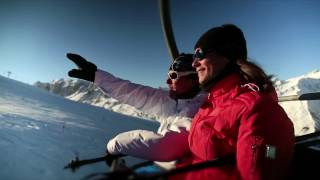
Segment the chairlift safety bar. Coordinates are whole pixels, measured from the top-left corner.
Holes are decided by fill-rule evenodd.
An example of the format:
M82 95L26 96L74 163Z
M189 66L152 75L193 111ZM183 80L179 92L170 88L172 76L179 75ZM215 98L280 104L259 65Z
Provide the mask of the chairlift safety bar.
M320 100L320 92L317 92L313 93L308 93L299 95L283 96L278 98L278 102L292 101L301 100L299 101L304 100Z

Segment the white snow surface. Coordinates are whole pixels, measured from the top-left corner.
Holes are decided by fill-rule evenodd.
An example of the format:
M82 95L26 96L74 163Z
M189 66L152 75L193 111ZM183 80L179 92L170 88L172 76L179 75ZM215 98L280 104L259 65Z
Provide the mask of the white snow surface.
M25 179L44 179L49 180L64 179L69 180L76 179L80 179L92 173L105 172L108 168L104 162L82 167L74 173L69 170L62 169L64 166L77 156L81 159L87 159L99 157L104 155L107 140L122 132L135 129L146 129L156 131L159 124L153 121L128 116L109 111L104 108L94 106L69 100L39 88L16 81L0 76L0 160L1 164L0 171L0 179L16 180ZM126 162L130 165L143 161L130 157L126 157Z

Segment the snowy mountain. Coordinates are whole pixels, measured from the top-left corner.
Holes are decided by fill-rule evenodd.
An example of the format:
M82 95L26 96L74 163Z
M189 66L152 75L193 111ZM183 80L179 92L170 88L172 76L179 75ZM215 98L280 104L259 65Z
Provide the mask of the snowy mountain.
M313 100L311 101L292 101L284 102L280 103L294 123L295 127L295 134L300 135L308 133L313 132L320 129L320 100ZM320 70L315 70L310 73L283 81L278 80L276 83L276 89L278 96L299 95L307 93L320 92Z
M67 80L62 79L58 80L55 80L50 83L36 82L34 85L41 88L53 93L67 98L68 99L75 101L89 104L100 107L104 107L106 109L123 114L141 118L146 119L155 119L155 115L146 114L132 106L125 104L121 104L115 99L109 97L105 94L97 87L94 84L87 81L75 79L69 79Z
M1 164L0 173L0 179L20 180L21 179L44 179L49 180L66 179L64 180L80 179L92 173L106 172L107 167L103 162L80 168L77 172L73 173L69 170L64 170L63 167L77 156L81 159L88 159L103 156L107 140L122 132L135 129L143 129L156 130L159 124L149 120L145 120L115 113L100 107L97 107L82 103L72 101L39 88L16 81L0 76L0 160ZM131 165L142 160L130 157L126 157L126 162ZM62 88L66 91L59 89L55 89L54 93L58 91L63 95L70 95L67 89ZM72 87L67 84L66 87Z
M35 83L35 86L39 87L72 100L106 108L107 109L124 114L149 119L156 119L154 115L147 114L129 105L120 103L116 100L107 96L97 87L87 81L72 79L65 80L61 79L50 83L43 83L39 82ZM296 136L312 132L316 129L320 129L320 101L290 101L280 103L286 111L294 123ZM279 96L297 95L313 92L320 92L320 70L315 70L305 75L287 80L276 80L276 89Z

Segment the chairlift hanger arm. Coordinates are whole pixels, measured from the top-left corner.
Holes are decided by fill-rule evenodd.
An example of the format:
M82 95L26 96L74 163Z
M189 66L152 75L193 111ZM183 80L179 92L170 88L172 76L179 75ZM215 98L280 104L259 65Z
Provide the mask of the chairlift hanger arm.
M177 47L176 44L172 28L169 6L169 0L159 0L159 4L160 16L162 28L165 38L168 50L170 55L172 59L172 61L178 57L179 56L179 52Z

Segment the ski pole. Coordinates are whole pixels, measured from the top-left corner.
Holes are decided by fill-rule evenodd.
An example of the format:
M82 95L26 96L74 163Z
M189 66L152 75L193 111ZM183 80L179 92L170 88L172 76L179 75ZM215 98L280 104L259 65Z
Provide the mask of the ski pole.
M107 161L108 159L107 155L104 156L90 159L79 160L79 158L77 157L64 167L64 169L69 169L69 168L73 171L74 171L82 166L91 164L104 161ZM124 156L126 155L114 155L114 157L113 161Z
M104 157L100 157L91 159L78 160L80 159L77 157L64 167L64 169L69 169L69 168L73 171L77 170L76 169L81 167L81 166L95 163L103 161L106 161L106 156L102 156Z

